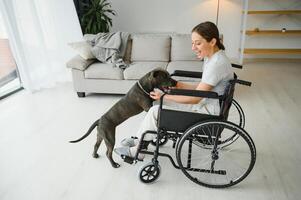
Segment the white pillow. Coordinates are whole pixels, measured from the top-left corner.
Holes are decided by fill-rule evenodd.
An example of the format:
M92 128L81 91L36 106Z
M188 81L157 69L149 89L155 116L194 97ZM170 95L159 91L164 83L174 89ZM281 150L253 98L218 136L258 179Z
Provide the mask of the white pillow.
M91 59L95 59L95 57L92 53L91 51L92 47L88 42L84 41L79 41L81 42L76 42L68 43L68 45L76 51L82 58L86 60Z

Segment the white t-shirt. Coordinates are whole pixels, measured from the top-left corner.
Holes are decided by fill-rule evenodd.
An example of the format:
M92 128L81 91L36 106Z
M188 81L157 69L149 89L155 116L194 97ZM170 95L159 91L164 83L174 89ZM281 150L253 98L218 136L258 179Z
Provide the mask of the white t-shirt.
M233 79L233 72L230 60L228 59L223 50L220 50L213 55L212 55L210 59L206 58L204 58L203 70L202 78L202 82L210 85L214 87L212 91L216 92L220 95L223 95L225 89L227 85L229 80ZM219 115L220 111L219 99L216 99L204 98L200 103L194 106L195 110L196 111L200 111L205 109L209 114L215 115Z
M214 54L210 59L204 57L203 71L202 78L202 82L214 86L213 91L218 93L218 95L223 95L225 89L227 85L229 80L233 79L233 73L231 63L225 54L224 50L220 50ZM219 115L220 111L219 99L204 98L197 104L184 104L178 103L171 101L164 101L164 109L168 109L191 112L204 113L212 115Z

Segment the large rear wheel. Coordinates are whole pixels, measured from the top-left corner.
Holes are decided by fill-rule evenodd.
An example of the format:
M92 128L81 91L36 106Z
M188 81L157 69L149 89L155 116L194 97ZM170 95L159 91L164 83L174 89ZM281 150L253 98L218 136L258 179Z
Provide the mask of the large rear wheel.
M193 126L186 131L181 138L178 143L176 151L177 161L179 166L184 174L192 181L203 186L214 188L225 188L237 184L247 177L253 168L256 158L256 151L255 146L250 136L240 127L235 124L230 122L213 120L200 123ZM238 134L236 141L230 145L225 146L223 140L234 134ZM199 146L200 141L208 146L205 148Z

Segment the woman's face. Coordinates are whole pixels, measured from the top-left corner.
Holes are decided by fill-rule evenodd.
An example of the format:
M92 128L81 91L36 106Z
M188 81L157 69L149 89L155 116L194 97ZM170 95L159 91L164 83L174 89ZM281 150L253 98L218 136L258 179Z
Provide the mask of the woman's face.
M203 59L205 57L209 57L209 58L213 55L214 51L214 47L216 42L215 39L213 39L209 42L205 41L207 40L202 37L202 36L195 32L192 32L191 36L192 40L192 49L196 54L199 59Z

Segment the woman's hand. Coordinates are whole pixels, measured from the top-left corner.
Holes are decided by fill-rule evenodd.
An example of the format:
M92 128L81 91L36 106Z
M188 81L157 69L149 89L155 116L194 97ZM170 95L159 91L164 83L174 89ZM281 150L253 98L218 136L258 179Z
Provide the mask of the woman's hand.
M160 99L163 94L161 91L155 90L151 92L150 93L150 97L155 100L156 100Z

